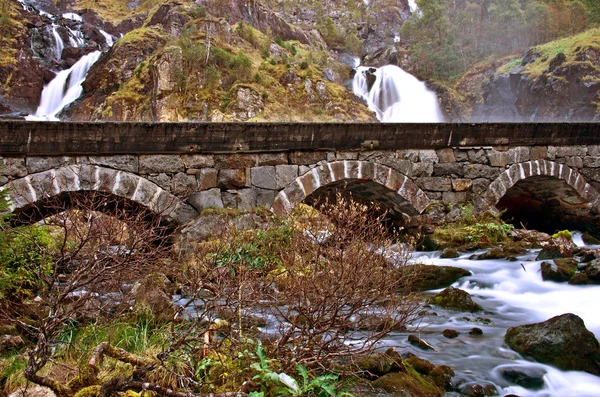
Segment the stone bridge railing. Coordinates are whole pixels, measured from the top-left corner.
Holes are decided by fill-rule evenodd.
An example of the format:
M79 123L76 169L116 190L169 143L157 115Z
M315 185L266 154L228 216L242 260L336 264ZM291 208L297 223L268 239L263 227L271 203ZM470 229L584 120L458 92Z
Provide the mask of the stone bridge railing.
M576 212L589 211L600 206L600 125L591 123L571 124L210 124L66 123L1 122L0 127L0 185L10 190L13 211L19 211L45 198L72 191L101 191L127 199L166 215L168 219L181 224L193 219L203 208L228 207L246 209L256 206L271 207L276 213L287 213L297 204L342 187L364 201L378 202L400 218L420 216L433 203L472 202L477 210L485 210L502 202L509 206L523 198Z

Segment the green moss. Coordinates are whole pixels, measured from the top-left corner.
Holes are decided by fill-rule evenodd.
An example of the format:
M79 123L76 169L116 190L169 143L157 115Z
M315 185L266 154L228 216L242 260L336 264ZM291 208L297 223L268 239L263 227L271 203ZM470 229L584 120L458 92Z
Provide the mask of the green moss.
M572 236L569 230L562 230L552 235L552 238L556 239L561 238L568 240L572 240Z
M547 71L550 63L554 57L560 53L564 54L566 57L565 65L574 64L582 62L577 60L577 53L589 48L600 51L600 28L594 28L577 35L571 36L531 48L536 53L540 54L534 61L524 66L522 73L526 74L531 78L535 78ZM521 63L520 59L514 59L498 69L497 74L505 74L509 72ZM598 70L598 75L600 75L600 65L591 65Z
M74 397L96 397L100 394L101 386L99 385L93 385L81 389L75 393Z
M410 364L405 362L407 370L407 373L390 373L381 377L372 383L374 387L382 389L390 393L407 394L413 397L435 397L444 395L444 390L436 385L429 379L421 374L414 368Z

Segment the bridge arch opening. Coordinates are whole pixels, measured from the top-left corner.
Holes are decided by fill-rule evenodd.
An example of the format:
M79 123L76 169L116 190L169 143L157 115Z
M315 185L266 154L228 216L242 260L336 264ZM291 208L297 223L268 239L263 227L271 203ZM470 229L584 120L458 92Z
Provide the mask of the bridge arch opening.
M517 226L553 233L558 230L569 229L588 229L595 222L593 213L597 208L600 196L595 188L588 184L576 170L566 165L544 160L537 160L513 165L502 174L491 184L487 192L490 203L503 212L503 219Z
M426 194L407 177L390 167L375 162L346 160L324 163L301 176L294 181L277 196L272 206L272 211L280 215L289 214L300 203L314 205L327 199L330 203L334 201L338 192L357 201L368 204L373 204L381 211L386 211L389 220L396 225L403 225L407 218L418 215L429 205L430 201Z
M183 225L196 216L196 210L185 202L146 179L132 173L91 165L77 165L53 169L33 174L14 180L2 187L8 194L10 201L9 211L17 215L16 221L22 223L34 223L46 217L74 207L84 202L84 196L90 196L101 204L96 205L100 211L116 208L126 209L130 212L145 211L161 218L163 223L174 226Z

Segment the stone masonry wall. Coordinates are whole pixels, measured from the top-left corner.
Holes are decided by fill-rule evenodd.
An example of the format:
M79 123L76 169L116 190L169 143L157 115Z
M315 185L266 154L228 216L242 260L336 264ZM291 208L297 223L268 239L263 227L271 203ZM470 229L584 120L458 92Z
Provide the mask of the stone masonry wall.
M136 175L149 181L190 205L197 211L210 207L248 209L257 206L271 207L277 196L301 177L313 169L338 162L382 165L411 180L423 193L413 192L409 194L425 194L431 203L473 202L479 210L495 205L503 193L519 180L538 175L545 175L564 180L586 201L597 207L600 185L600 146L578 146L461 147L425 150L372 151L368 150L342 151L278 151L259 153L182 154L162 154L95 156L29 156L0 158L0 186L11 187L17 180L49 170L78 165L92 165Z

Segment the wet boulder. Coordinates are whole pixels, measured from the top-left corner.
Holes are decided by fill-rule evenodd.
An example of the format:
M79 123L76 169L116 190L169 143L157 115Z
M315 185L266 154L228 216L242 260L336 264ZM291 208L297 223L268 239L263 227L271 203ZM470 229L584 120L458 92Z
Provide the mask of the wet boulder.
M538 390L543 388L545 383L543 377L547 373L544 368L535 366L535 367L519 365L508 365L499 368L498 372L502 378L511 384L513 384L532 390Z
M593 236L588 232L586 232L582 234L582 239L585 244L590 245L600 245L600 240L597 238Z
M585 268L585 272L589 280L590 280L596 283L600 282L600 259L596 259L587 264Z
M481 306L472 300L470 294L463 290L452 287L448 287L433 297L429 299L429 303L446 308L460 311L473 312L482 310Z
M531 357L540 362L555 366L563 370L573 370L584 371L596 375L600 375L600 344L591 331L587 330L582 319L574 314L568 313L550 319L544 322L525 325L509 328L504 338L505 342L510 348L523 355Z
M446 248L441 252L440 257L443 258L457 258L459 255L458 251L454 248Z
M536 260L547 260L561 258L570 258L574 255L577 250L577 246L573 242L569 233L568 237L561 232L560 232L556 235L553 238L544 244L542 249L537 256Z
M552 261L546 261L542 262L540 266L543 281L549 281L564 282L568 281L572 278L575 273L577 269L577 263L574 259L568 258L559 258Z
M498 395L496 388L492 383L486 382L469 382L458 386L458 389L461 396L476 397L484 397Z
M394 372L399 372L406 373L407 371L406 367L400 354L393 348L389 348L385 353L359 356L354 359L354 364L358 367L361 372L363 377L368 378L375 378Z
M409 275L414 278L413 287L419 290L430 290L443 288L449 286L462 277L470 275L472 273L467 270L461 268L450 266L441 266L417 264L419 265L408 266L402 269L402 272Z
M405 360L407 372L405 373L399 372L389 373L372 382L373 387L381 389L396 396L427 397L442 397L451 387L451 379L454 374L451 368L443 365L436 366L428 361L412 355L409 359Z

